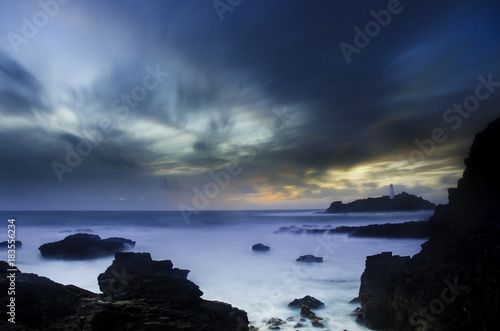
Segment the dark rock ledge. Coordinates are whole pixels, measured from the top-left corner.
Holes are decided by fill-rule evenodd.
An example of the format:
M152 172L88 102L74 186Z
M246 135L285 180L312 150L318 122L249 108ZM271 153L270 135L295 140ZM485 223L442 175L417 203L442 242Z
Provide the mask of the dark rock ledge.
M47 278L33 274L16 272L16 325L4 320L0 320L0 330L91 330L95 331L106 330L168 330L223 331L248 330L248 321L246 313L226 303L201 299L202 292L197 285L187 279L189 271L173 268L171 261L153 261L148 253L117 252L111 266L98 277L99 286L103 294L96 294L72 285L64 285L54 282ZM10 283L7 274L8 264L0 260L0 291L6 293ZM3 294L0 298L0 303L4 308L10 298Z
M292 234L296 235L303 234L346 234L351 237L365 237L388 238L396 238L407 239L411 238L420 239L425 239L430 237L431 231L428 221L411 221L409 222L399 223L373 224L365 226L342 226L334 228L330 228L330 226L321 228L308 226L297 227L297 226L282 227L273 233L277 234Z

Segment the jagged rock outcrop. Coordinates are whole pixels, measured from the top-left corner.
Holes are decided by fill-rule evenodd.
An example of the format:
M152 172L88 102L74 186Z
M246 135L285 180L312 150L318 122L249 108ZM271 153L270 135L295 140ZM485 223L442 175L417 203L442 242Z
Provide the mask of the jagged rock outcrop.
M343 205L342 201L334 201L324 213L338 213L361 212L380 212L403 211L434 210L436 205L420 197L403 192L391 199L387 196L363 199L356 200Z
M173 268L171 261L153 261L148 253L130 253L116 253L113 263L98 279L103 294L96 294L71 285L64 285L56 283L47 278L36 275L18 272L16 276L17 284L16 301L17 305L16 326L6 321L0 322L0 329L15 330L14 326L21 330L91 330L95 331L106 330L170 330L223 331L248 330L248 320L245 312L225 303L205 300L200 297L202 293L197 285L187 279L189 271ZM6 262L0 262L0 291L7 293L8 280L6 276L8 266ZM8 297L2 295L0 304L7 304Z
M423 244L421 252L396 268L381 268L373 264L373 259L378 259L386 265L398 265L399 258L382 254L375 257L368 257L360 288L361 310L358 316L360 320L373 328L384 330L447 330L462 331L477 330L481 331L497 330L500 317L500 174L496 154L500 140L500 119L496 119L485 130L476 135L468 157L465 161L466 168L456 188L449 189L449 204L438 206L430 220L430 225L433 232L431 238ZM373 282L366 281L370 275L375 275L381 281Z
M83 233L79 233L65 237L63 240L51 243L47 243L40 246L39 249L43 257L52 257L64 259L89 259L109 255L126 250L129 250L135 247L135 241L128 239L117 237L113 237L105 239L101 239L98 235Z

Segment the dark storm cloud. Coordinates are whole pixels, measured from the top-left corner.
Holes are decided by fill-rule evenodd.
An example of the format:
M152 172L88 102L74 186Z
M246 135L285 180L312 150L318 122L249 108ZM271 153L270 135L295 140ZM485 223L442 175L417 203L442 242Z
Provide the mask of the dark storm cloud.
M0 112L8 114L29 115L33 109L46 110L41 100L43 94L43 90L38 80L28 71L12 59L7 56L0 50Z

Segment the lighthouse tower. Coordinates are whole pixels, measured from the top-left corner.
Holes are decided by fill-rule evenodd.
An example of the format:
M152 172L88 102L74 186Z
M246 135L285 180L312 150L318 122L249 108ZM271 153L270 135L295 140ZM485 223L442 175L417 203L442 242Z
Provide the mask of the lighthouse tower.
M390 195L389 193L389 198L392 199L394 199L394 188L393 184L390 184L389 191Z

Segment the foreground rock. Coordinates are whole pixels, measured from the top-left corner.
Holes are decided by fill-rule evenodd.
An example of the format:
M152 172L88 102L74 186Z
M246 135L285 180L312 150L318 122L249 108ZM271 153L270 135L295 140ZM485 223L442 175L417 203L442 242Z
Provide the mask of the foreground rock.
M343 205L342 201L334 201L324 213L339 213L362 212L385 212L404 211L435 210L436 205L420 197L403 192L391 199L387 196L357 200Z
M173 268L171 261L153 261L148 253L116 253L115 261L99 278L99 285L104 294L99 295L71 285L64 285L56 283L47 278L36 275L18 272L16 276L17 283L16 300L17 311L15 326L6 321L0 322L0 329L15 330L14 326L21 330L29 329L44 330L166 330L230 331L248 329L248 320L245 312L224 303L200 299L202 293L197 286L186 278L189 271ZM0 264L0 290L6 293L9 285L6 277L8 266L3 260ZM0 305L7 305L9 298L5 295L0 297Z
M313 255L303 255L296 259L297 262L314 263L319 263L323 262L323 257L316 257Z
M456 188L449 190L449 204L438 206L430 220L430 225L433 232L430 240L423 244L421 252L410 259L399 257L386 253L367 258L366 268L361 279L360 293L361 307L358 318L373 329L388 330L497 330L500 317L500 225L500 177L496 155L500 141L500 119L496 119L482 132L476 135L468 157L465 161L466 168Z
M0 329L5 330L16 330L16 328L24 330L26 326L31 329L50 330L63 330L65 321L67 317L77 314L78 309L83 299L90 298L97 298L97 294L85 290L72 285L63 285L52 281L48 278L29 273L23 273L18 270L15 274L15 297L14 295L16 309L14 318L15 324L2 319L0 323ZM0 297L0 305L5 308L9 303L10 297L6 295L10 286L10 280L6 277L12 275L9 264L4 261L0 261L0 290L2 294ZM13 317L7 315L7 319Z
M259 251L261 252L268 251L270 250L270 246L267 246L261 243L259 243L252 246L252 248L253 251Z
M81 233L68 236L60 241L41 245L39 249L43 257L53 257L65 259L90 259L115 254L113 253L133 249L135 246L135 241L123 238L113 237L105 239L101 239L98 235L82 233Z
M300 299L296 299L289 303L288 307L301 308L302 306L306 306L311 309L317 309L323 307L324 307L324 303L317 299L311 296L308 295Z
M360 294L360 301L362 309L358 316L359 319L369 321L369 326L374 329L384 329L387 325L391 325L395 323L395 317L391 310L391 304L385 294L394 290L394 280L396 276L400 274L408 264L410 260L409 256L403 257L397 256L393 256L391 251L367 257L365 271L361 277Z
M375 224L364 226L341 226L333 229L327 228L313 228L315 229L294 226L286 227L282 227L273 233L278 234L347 234L352 237L366 237L389 238L429 238L431 234L431 230L428 221L411 221L409 222L399 223Z

